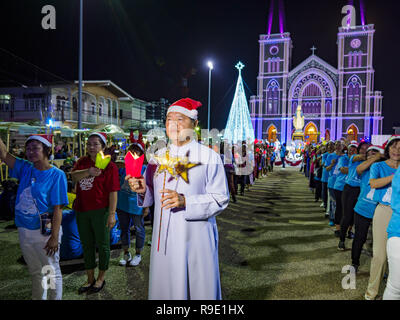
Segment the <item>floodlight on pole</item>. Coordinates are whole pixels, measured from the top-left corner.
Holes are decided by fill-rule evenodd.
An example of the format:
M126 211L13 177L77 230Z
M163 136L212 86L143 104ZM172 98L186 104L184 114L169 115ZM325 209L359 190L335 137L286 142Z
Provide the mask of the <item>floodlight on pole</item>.
M207 65L209 69L209 82L208 99L208 119L207 126L208 132L210 129L210 102L211 84L211 71L213 68L213 64L210 60L209 62L208 60Z

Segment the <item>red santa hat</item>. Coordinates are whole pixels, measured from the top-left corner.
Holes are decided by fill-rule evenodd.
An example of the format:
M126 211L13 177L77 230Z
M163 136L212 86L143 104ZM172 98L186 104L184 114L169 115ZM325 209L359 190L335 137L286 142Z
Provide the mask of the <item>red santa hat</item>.
M142 134L140 131L138 139L135 139L133 135L133 132L131 132L130 140L132 144L137 145L144 153L144 150L145 146L143 141L142 140Z
M198 115L198 111L196 109L203 105L198 101L196 101L190 98L185 98L179 100L175 102L168 108L167 113L172 112L179 112L192 119L197 120Z
M36 140L42 142L45 146L50 147L52 146L53 135L41 134L34 134L30 136L29 136L26 141L27 142L31 140Z
M352 140L348 146L349 147L353 147L357 148L358 146L358 145L357 141L353 140L353 142Z
M368 152L372 150L374 150L380 152L382 154L384 154L384 148L382 146L372 145L367 149L367 153Z
M400 140L400 135L392 135L383 145L382 147L386 150L387 146L393 141L396 140Z
M102 141L103 141L106 146L107 142L107 137L106 133L102 132L93 132L95 133L91 133L89 136L89 138L92 136L98 136L101 140Z

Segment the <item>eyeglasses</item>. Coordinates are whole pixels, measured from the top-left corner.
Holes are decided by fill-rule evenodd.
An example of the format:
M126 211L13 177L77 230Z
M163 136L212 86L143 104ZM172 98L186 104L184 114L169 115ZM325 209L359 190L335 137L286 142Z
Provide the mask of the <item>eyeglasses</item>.
M33 152L37 152L41 150L43 148L37 147L33 148L26 148L26 153Z

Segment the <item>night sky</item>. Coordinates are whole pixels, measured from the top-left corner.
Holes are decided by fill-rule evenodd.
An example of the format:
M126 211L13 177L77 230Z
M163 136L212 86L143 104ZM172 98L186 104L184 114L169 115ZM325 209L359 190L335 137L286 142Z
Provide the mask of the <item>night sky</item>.
M133 96L148 101L153 101L163 97L172 102L186 95L202 102L204 106L200 110L200 121L204 128L207 123L208 71L206 63L209 58L213 61L211 100L211 127L223 129L227 120L237 78L237 70L233 67L240 59L246 66L241 74L247 85L246 92L247 98L257 92L256 80L258 73L259 50L258 37L267 32L269 1L247 0L212 0L84 0L84 80L111 80ZM68 81L78 80L79 0L14 0L1 2L0 9L1 42L0 47ZM293 43L292 69L309 56L313 45L317 48L316 54L337 69L337 32L343 17L340 10L348 1L330 0L285 0L284 4L285 14L285 31L290 32ZM366 24L375 24L374 48L375 90L383 90L384 133L391 134L394 122L400 122L400 108L396 98L400 72L399 15L400 1L380 0L364 0L366 12ZM43 30L41 26L41 9L46 3L56 7L56 30ZM33 76L32 67L27 67L9 77L20 79ZM277 1L276 1L272 33L278 32ZM188 93L181 90L182 77L188 77ZM357 9L357 24L360 24L359 0L355 0L354 4ZM4 79L7 71L3 65L0 69L0 80ZM0 52L0 59L6 55Z

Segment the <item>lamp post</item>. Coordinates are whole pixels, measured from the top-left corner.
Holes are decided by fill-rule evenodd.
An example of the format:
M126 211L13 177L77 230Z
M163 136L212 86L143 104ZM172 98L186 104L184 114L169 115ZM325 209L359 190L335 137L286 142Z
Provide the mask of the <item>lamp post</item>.
M210 61L209 60L207 64L209 68L209 82L208 99L208 124L207 126L209 132L210 130L210 101L211 83L211 71L213 68L213 63Z
M79 78L78 99L78 129L82 129L82 116L81 118L82 110L82 78L83 56L83 52L82 54L83 46L83 0L80 0L80 13L79 34Z

